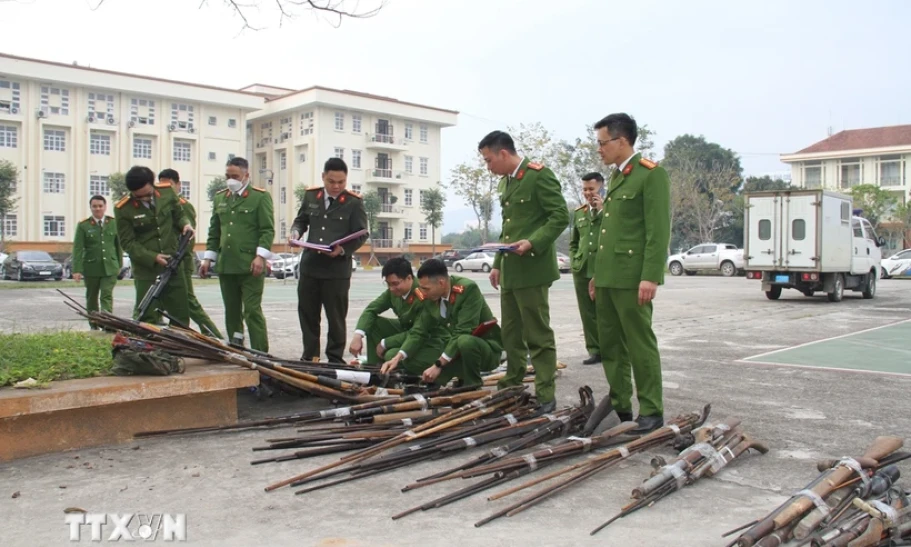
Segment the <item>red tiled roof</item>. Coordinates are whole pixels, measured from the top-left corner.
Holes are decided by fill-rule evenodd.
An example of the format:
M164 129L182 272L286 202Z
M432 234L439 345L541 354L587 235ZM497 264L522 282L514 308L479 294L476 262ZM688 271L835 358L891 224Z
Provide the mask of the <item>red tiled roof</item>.
M911 145L911 125L894 126L849 130L842 131L797 152L797 154L818 153L881 148Z

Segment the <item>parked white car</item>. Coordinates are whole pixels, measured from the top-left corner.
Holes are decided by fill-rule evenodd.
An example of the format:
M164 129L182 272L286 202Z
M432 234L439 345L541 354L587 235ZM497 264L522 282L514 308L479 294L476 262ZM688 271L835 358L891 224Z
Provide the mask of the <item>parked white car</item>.
M569 273L571 268L571 262L570 257L566 255L558 252L557 255L558 268L561 273Z
M460 272L464 270L489 272L493 267L495 252L475 252L470 254L463 259L455 261L453 265L455 271Z
M887 258L882 259L881 263L880 278L887 279L898 276L906 276L911 275L907 272L911 269L911 249L905 249Z
M698 271L720 271L725 277L731 277L736 275L744 269L744 251L731 244L703 243L692 248L686 252L672 255L668 257L667 266L671 275L678 276L684 274L693 275Z

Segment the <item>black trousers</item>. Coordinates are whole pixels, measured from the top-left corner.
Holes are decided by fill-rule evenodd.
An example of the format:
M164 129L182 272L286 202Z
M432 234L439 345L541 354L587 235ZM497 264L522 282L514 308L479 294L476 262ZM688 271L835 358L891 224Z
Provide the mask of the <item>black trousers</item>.
M311 361L321 355L319 350L321 312L325 309L328 325L326 355L328 362L342 363L346 341L346 320L349 301L350 278L342 279L320 279L301 274L299 279L298 290L298 314L302 333L303 349L302 360Z

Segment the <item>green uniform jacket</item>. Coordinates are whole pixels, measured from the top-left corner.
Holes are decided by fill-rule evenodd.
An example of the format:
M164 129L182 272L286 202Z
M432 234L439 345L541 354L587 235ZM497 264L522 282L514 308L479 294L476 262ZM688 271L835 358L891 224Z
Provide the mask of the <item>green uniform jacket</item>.
M411 329L421 308L420 304L425 298L419 287L418 280L414 279L411 292L404 298L396 296L387 289L379 296L366 306L358 320L355 330L370 333L375 324L377 317L384 312L391 309L397 318L403 331L407 331Z
M499 188L502 217L502 232L499 241L506 246L527 238L532 245L532 249L521 256L514 253L497 253L493 267L501 271L500 284L505 290L546 285L560 278L556 255L555 241L566 228L570 219L565 199L559 181L551 170L539 164L529 162L527 158L522 160L515 178L505 177L500 181Z
M637 289L642 280L663 284L670 236L670 182L666 170L636 153L630 160L623 173L615 171L611 178L602 214L600 241L596 259L595 280L596 287L621 289Z
M573 273L588 278L594 277L595 261L598 248L602 217L600 211L593 214L589 205L582 205L574 211L569 245L571 262L571 269Z
M447 317L443 318L440 311L440 301L434 302L428 299L423 300L421 314L415 322L401 350L410 355L417 351L421 340L429 335L435 338L441 330L449 339L443 352L451 359L456 356L458 336L470 335L475 328L494 317L478 285L470 279L460 276L450 275L451 289L447 304ZM490 343L492 349L499 354L503 349L500 326L496 325L481 337Z
M105 216L103 227L99 226L96 220L92 217L85 219L77 225L73 248L72 267L73 273L79 273L87 277L108 277L118 275L122 266L122 260L123 252L117 232L117 227L113 217Z
M194 230L196 229L197 223L197 213L193 204L181 196L179 200L185 214ZM182 264L186 268L195 270L195 260L194 260L196 237L194 236L190 241L188 249ZM188 265L194 265L192 268Z
M170 255L176 253L180 235L185 226L190 224L179 201L179 197L168 183L155 184L154 197L156 204L148 209L138 200L133 199L131 195L127 195L115 205L115 217L119 238L124 251L130 256L133 278L144 280L153 280L165 269L154 261L158 254Z
M215 271L220 274L250 274L250 267L256 255L267 259L271 256L271 249L275 235L273 205L271 194L262 189L249 185L238 194L233 194L226 189L216 193L213 202L213 211L207 239L205 259L216 260Z
M307 242L319 244L329 244L353 233L368 228L366 213L362 199L358 194L344 190L327 210L325 206L324 186L315 186L307 189L297 216L292 225L292 231L301 234L307 233ZM368 236L366 234L342 245L345 253L334 258L310 249L303 249L300 264L300 274L319 279L346 279L351 277L353 255L364 243Z

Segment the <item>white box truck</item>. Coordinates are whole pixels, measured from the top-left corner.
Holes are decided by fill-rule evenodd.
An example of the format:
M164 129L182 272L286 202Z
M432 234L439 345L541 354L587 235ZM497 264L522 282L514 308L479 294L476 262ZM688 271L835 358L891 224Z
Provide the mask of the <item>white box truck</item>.
M875 234L872 225L853 210L851 196L820 189L796 189L790 190L745 193L744 230L744 266L747 278L761 280L761 288L770 300L779 299L783 288L794 288L810 298L818 291L826 293L831 302L841 301L846 288L860 293L867 299L875 297L883 239Z

